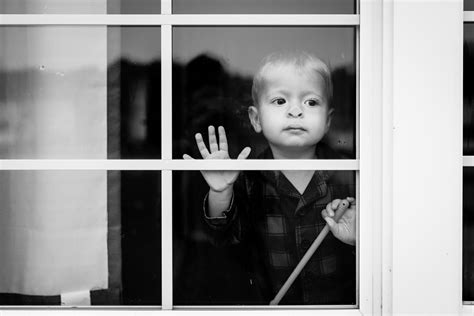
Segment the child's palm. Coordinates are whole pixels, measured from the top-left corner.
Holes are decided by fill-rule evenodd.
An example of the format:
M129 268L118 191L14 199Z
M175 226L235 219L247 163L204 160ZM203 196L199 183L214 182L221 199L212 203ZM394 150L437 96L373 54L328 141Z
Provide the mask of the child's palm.
M209 126L209 151L207 148L200 133L196 134L196 143L203 159L230 159L228 152L228 145L224 127L219 127L219 145L217 142L214 126ZM228 170L224 171L204 170L201 170L201 172L212 191L221 192L231 187L237 178L240 171ZM237 159L246 159L250 152L250 148L247 147L242 150ZM183 159L193 159L188 155L184 155Z

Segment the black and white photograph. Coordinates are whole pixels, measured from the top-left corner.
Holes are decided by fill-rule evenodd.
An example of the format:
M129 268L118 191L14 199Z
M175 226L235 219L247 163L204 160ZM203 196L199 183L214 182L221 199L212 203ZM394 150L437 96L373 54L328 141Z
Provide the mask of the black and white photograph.
M173 30L174 89L173 100L173 149L177 157L212 159L346 159L355 157L356 130L355 30L351 28L318 28L178 27ZM281 303L288 305L355 305L356 281L355 174L345 171L302 170L294 171L263 170L254 172L224 171L176 172L173 176L174 302L180 305L199 305L268 304L282 287L326 224L321 212L332 202L335 210L343 200L351 205L351 210L344 218L345 224L332 230L347 230L337 241L326 240L318 254L314 254L298 279ZM328 61L324 62L316 54L325 56ZM273 47L279 47L280 51L272 52ZM246 46L234 43L253 43ZM338 289L329 285L338 283ZM309 284L322 284L314 288Z
M473 315L474 309L474 0L0 0L0 316L47 314L185 314L245 314L346 315Z

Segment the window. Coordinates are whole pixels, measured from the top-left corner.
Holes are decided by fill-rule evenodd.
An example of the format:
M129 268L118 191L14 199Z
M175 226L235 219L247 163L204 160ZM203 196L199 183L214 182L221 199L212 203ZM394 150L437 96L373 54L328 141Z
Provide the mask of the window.
M192 250L189 241L199 242L202 236L195 217L185 216L187 204L200 199L189 184L196 184L200 178L198 170L321 170L352 174L355 179L358 214L357 230L355 303L331 307L371 313L379 296L375 289L381 285L373 262L380 245L373 237L377 230L371 225L381 201L372 195L381 196L377 173L380 166L379 151L380 94L372 89L381 75L377 45L378 5L364 1L359 4L352 1L316 1L314 7L308 9L306 1L290 7L301 9L296 12L283 10L289 6L282 0L280 6L253 8L245 1L233 12L234 1L219 8L203 2L197 9L192 3L163 1L160 7L144 7L153 2L142 1L135 7L124 1L104 1L91 12L91 3L77 1L77 11L46 0L40 9L27 2L3 2L0 33L3 41L10 42L16 32L31 40L18 47L2 45L2 68L6 74L3 106L6 138L1 148L4 177L12 188L18 172L54 174L63 172L85 177L88 173L99 174L104 190L100 193L102 214L121 213L121 231L130 237L122 237L121 254L124 305L149 305L165 309L217 305L232 305L228 308L248 308L246 297L219 301L217 297L196 303L190 295L199 291L195 284L186 284L179 280L186 276L202 272L183 255ZM200 77L193 72L229 71L233 86L246 91L237 97L234 89L222 90L215 104L230 100L235 108L248 99L249 81L259 60L276 46L280 37L289 45L308 50L315 47L301 40L329 42L316 53L332 65L336 103L341 105L327 140L346 159L312 160L266 160L224 161L182 160L180 156L192 147L193 133L209 123L230 122L229 139L263 149L263 142L219 109L196 107L203 112L187 110L185 106L209 91L195 91L194 100L187 90L192 83L206 84L206 75ZM18 87L20 69L33 68L35 72L26 78L32 92L25 95ZM19 104L36 105L37 111L24 116ZM85 179L83 183L84 196L98 182ZM67 305L76 305L73 295L63 295L60 300ZM38 184L33 195L38 196L45 186ZM223 68L213 57L229 62ZM109 250L109 279L113 261ZM253 48L244 46L245 41L254 42ZM61 86L73 78L69 88ZM216 8L216 12L205 11L206 7ZM82 64L82 71L71 69ZM117 305L113 299L105 305ZM85 133L75 134L80 127ZM306 306L315 310L322 306ZM201 55L207 50L214 54ZM239 52L235 49L242 40ZM218 44L219 38L228 40ZM18 69L9 69L17 63ZM111 281L104 280L100 287ZM141 263L148 262L142 270ZM155 272L161 268L160 277ZM266 48L262 43L269 40Z
M464 69L463 80L463 100L464 104L463 109L464 113L463 128L463 189L463 291L462 295L463 303L470 306L474 300L472 282L474 268L472 266L473 262L472 257L473 253L471 244L473 239L472 233L473 229L472 225L473 223L472 212L473 214L472 200L469 193L472 189L473 180L472 175L472 159L473 151L472 140L473 134L472 130L473 126L472 117L473 106L472 87L471 89L473 72L472 63L473 59L472 55L473 45L473 25L470 17L472 8L472 1L465 1L464 6L465 13L464 24L464 56L463 65Z

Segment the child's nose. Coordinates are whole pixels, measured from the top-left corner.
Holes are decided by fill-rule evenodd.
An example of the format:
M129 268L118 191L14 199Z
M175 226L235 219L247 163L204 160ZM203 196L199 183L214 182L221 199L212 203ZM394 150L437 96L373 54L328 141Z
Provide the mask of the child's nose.
M295 104L291 104L288 110L288 115L291 117L301 117L303 114L302 108L299 105Z

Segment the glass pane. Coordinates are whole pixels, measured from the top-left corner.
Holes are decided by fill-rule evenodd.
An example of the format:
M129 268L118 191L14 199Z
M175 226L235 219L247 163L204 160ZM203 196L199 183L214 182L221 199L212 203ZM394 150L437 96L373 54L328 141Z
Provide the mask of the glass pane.
M286 111L278 124L273 116L266 120L272 122L269 128L302 127L305 123L317 128L312 129L308 146L319 145L327 150L319 155L319 159L355 158L356 130L356 78L355 27L174 27L173 32L173 157L180 159L184 153L200 159L194 135L201 132L206 140L209 125L226 127L230 156L234 159L245 146L252 147L250 158L258 157L273 142L267 128L263 127L263 132L258 132L251 124L248 112L252 103L252 81L262 59L275 51L284 52L275 64L288 66L278 77L282 79L289 78L288 73L292 74L296 79L309 86L307 90L312 93L301 96L309 99L297 101L311 112L290 114L299 118L285 119L289 115ZM309 109L313 97L319 102L318 95L312 95L314 88L324 99L331 99L328 92L332 76L332 102ZM291 131L280 137L284 140L296 137L300 131ZM290 91L294 94L304 86L299 85ZM325 83L320 78L322 73L327 74ZM326 65L330 66L328 72L321 71ZM291 86L295 80L289 80L285 85ZM298 57L303 60L302 66L298 66ZM319 57L319 62L313 61L315 56ZM301 50L310 53L308 58ZM312 110L318 111L312 118ZM301 122L302 126L292 126ZM278 71L279 67L269 68ZM301 134L307 135L304 129ZM319 112L323 107L325 112ZM285 58L291 59L287 63Z
M356 14L356 0L198 0L173 0L173 13L178 14Z
M474 11L474 1L472 0L464 0L464 11Z
M122 305L145 304L161 305L161 210L161 181L159 172L81 171L0 171L0 196L2 200L2 209L0 213L0 252L2 256L2 268L0 272L0 305Z
M161 14L161 0L66 0L0 0L0 14L108 14Z
M161 0L107 0L107 13L112 14L161 14Z
M463 112L464 118L463 122L464 148L464 155L474 155L474 82L474 24L466 23L464 26L464 60L463 65L464 69L463 74L463 80L464 108Z
M161 272L161 171L115 171L116 176L121 180L115 188L121 210L122 278L123 285L122 290L122 305L161 305L162 293Z
M263 171L241 172L233 187L233 201L226 218L205 219L205 214L211 215L210 203L220 203L217 198L204 199L210 188L199 172L173 172L173 261L174 267L173 295L174 305L268 305L325 225L321 212L332 200L355 196L355 171L305 171L295 172ZM280 302L281 305L355 305L357 301L356 294L356 248L355 207L356 201L352 200L353 207L346 211L345 218L352 224L344 237L347 243L341 241L329 233L295 282Z
M161 116L160 28L139 27L71 26L6 26L0 28L0 158L57 159L99 159L129 157L159 157Z
M70 0L66 1L62 0L2 0L0 3L0 13L5 14L103 14L107 13L107 0Z
M463 301L467 301L474 302L474 199L472 199L474 188L474 168L466 167L463 170L463 295Z
M123 27L109 26L108 31L108 76L107 80L108 138L108 158L113 159L123 158L130 159L161 158L161 34L160 27Z

